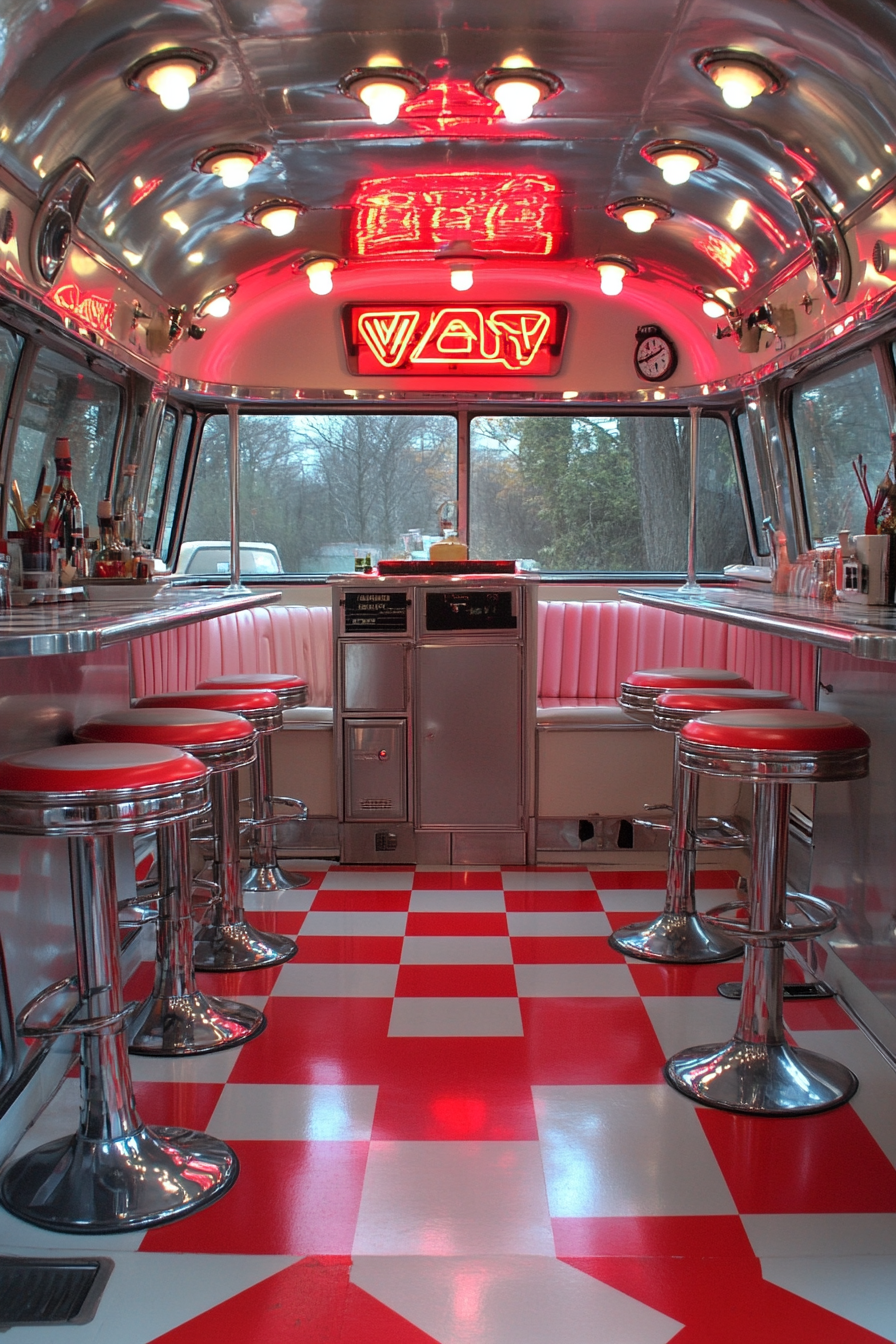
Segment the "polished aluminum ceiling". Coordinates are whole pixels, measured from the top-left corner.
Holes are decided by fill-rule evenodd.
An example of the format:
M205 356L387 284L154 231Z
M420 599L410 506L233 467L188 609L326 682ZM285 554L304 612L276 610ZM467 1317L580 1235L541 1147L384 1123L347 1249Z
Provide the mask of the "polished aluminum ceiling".
M282 266L312 250L347 256L351 196L365 178L439 171L537 172L552 174L560 184L563 224L559 261L622 252L658 275L689 287L732 285L699 242L715 234L736 238L756 264L755 289L793 262L806 245L788 194L808 180L841 219L846 219L896 172L896 8L883 0L394 0L79 0L5 0L0 8L0 164L38 194L63 162L77 155L96 176L80 224L97 246L172 302L190 305L221 284ZM384 51L455 90L454 116L447 119L406 109L394 126L375 127L361 103L338 92L339 77ZM523 125L508 126L461 92L482 72L517 50L560 77L565 88ZM122 73L157 47L192 47L212 55L217 65L182 112L167 112L153 95L127 88ZM708 47L733 47L764 55L786 74L786 87L734 112L694 65L695 54ZM670 188L639 151L656 138L682 138L703 144L718 156L718 165ZM269 152L242 188L234 189L192 167L196 155L218 143L254 142ZM279 240L243 221L248 208L274 195L295 198L307 207L293 234ZM641 193L666 202L675 215L639 237L605 213L608 202ZM737 229L730 212L740 198L753 206ZM173 210L184 224L182 233L162 221Z

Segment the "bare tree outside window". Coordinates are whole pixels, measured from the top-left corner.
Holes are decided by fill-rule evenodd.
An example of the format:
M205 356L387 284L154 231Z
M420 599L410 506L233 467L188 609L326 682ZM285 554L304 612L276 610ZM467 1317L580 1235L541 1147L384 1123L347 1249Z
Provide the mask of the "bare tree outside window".
M357 415L246 415L240 417L240 471L241 541L274 543L286 572L323 573L352 569L356 550L369 551L373 560L404 553L403 537L413 529L435 536L439 504L457 495L457 431L453 416ZM204 429L184 540L226 540L229 534L227 418L211 416Z

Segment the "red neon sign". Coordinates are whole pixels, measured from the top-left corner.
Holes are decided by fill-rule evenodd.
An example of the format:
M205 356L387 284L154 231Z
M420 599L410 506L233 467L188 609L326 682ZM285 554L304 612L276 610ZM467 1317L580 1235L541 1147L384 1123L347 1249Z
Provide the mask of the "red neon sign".
M352 200L351 255L368 259L400 257L430 258L443 247L458 240L470 242L478 252L504 256L549 256L557 250L561 234L559 183L549 175L532 173L509 175L504 172L456 172L369 179L361 183Z
M566 323L566 308L562 305L423 305L387 307L383 305L351 306L345 313L346 344L352 371L362 374L415 374L459 372L538 375L554 374L559 366Z
M90 328L107 333L111 332L116 306L113 300L89 292L83 294L74 282L61 285L47 297L58 309L81 321Z

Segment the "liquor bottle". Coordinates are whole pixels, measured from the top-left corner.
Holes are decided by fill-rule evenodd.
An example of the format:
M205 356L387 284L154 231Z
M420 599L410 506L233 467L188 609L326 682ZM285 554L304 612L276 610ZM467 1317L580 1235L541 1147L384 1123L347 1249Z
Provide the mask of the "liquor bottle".
M93 556L92 575L97 578L125 578L125 557L121 543L117 536L110 500L100 500L97 506L97 514L100 533L99 545Z
M121 506L121 539L124 546L129 548L134 553L142 550L143 511L136 493L135 480L138 465L132 463L124 466L123 471L124 483L123 487L124 497Z
M68 438L57 438L55 449L56 480L51 492L49 503L44 521L44 530L46 535L57 540L65 558L70 560L72 545L72 533L83 531L83 513L80 501L72 483L72 463Z

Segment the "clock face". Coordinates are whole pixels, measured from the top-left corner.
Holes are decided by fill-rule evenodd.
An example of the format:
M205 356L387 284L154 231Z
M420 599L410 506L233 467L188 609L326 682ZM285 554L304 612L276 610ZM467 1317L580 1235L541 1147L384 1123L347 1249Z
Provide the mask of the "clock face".
M643 335L637 342L635 354L635 362L637 370L641 377L648 381L662 381L674 371L677 361L676 353L671 341L659 332Z

